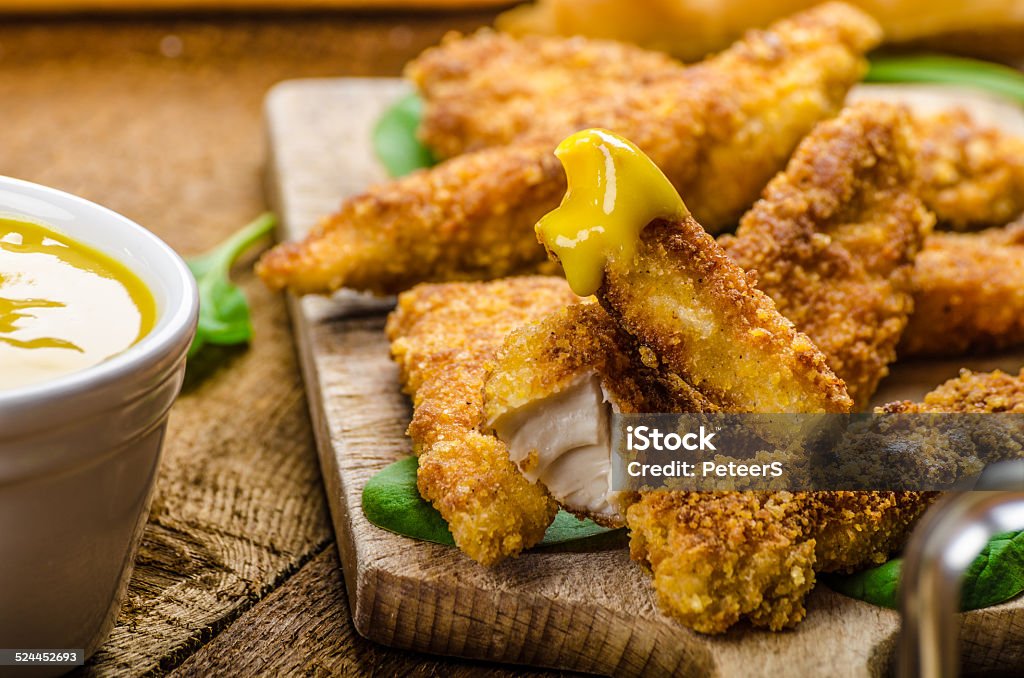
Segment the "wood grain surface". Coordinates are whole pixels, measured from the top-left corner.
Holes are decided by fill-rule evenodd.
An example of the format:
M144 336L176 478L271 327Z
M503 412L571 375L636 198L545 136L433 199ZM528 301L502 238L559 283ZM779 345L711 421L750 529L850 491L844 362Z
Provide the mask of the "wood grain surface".
M723 636L707 637L687 630L658 612L647 575L629 559L623 544L578 545L558 552L536 549L492 569L483 568L451 548L406 539L368 524L360 509L362 487L375 472L410 452L404 430L411 416L381 328L390 303L344 291L332 298L290 299L323 471L355 626L363 634L386 645L443 654L618 675L880 675L887 670L898 628L898 614L818 588L809 597L807 618L794 632L774 633L738 626ZM267 118L271 150L271 187L287 239L297 238L344 197L386 177L372 154L369 131L382 110L407 89L404 83L391 79L330 79L287 82L277 86L267 98ZM967 617L967 660L972 668L1024 667L1024 650L1017 634L1024 619L1024 601L1019 600ZM918 398L940 381L956 374L962 362L907 366L878 393L881 400L904 397ZM993 364L1020 365L1024 355L996 358Z

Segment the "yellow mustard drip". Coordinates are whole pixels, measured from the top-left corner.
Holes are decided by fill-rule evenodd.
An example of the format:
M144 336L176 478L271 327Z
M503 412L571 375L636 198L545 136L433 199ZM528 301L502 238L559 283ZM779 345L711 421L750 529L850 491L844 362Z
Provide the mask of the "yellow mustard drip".
M658 167L639 148L624 138L604 129L589 129L571 135L559 144L555 152L566 172L568 189L559 207L543 217L536 225L537 236L550 253L560 261L569 284L577 295L586 296L596 293L601 284L608 261L628 261L633 257L640 232L651 221L658 218L683 218L689 213L678 193Z

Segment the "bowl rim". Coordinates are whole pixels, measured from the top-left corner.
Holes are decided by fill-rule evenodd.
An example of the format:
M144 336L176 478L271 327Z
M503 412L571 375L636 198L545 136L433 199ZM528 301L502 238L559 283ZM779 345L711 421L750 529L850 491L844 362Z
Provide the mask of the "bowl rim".
M198 318L198 291L196 281L181 256L161 239L134 221L106 207L73 194L43 185L0 174L0 188L59 198L76 214L100 217L117 228L133 232L171 265L171 276L158 276L164 282L171 302L159 316L152 330L138 342L103 362L66 374L25 386L0 391L0 413L9 408L27 408L53 400L70 398L127 378L142 366L187 349L180 348L186 337L191 338ZM104 247L90 244L94 248L130 267L118 253Z

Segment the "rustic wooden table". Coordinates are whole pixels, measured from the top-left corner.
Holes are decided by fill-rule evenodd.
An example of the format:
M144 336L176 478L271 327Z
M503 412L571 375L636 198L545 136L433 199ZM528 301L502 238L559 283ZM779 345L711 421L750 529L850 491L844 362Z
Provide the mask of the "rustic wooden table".
M281 298L264 290L244 261L235 272L253 304L256 339L247 351L224 351L197 365L202 379L191 379L173 411L153 507L124 608L108 641L80 675L355 675L512 675L504 668L392 651L360 638L351 624L287 316ZM405 61L451 28L467 30L490 21L489 14L447 15L368 15L20 20L0 21L0 173L52 185L102 203L151 228L185 256L204 250L266 208L261 180L264 151L261 105L265 91L277 81L300 76L398 75Z

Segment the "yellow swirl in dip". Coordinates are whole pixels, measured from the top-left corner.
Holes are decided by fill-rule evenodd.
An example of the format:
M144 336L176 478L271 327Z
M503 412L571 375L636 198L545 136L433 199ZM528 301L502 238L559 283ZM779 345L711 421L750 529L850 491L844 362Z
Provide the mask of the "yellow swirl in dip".
M121 352L141 339L152 329L156 318L156 306L152 295L140 279L122 264L105 255L38 224L0 218L0 390L17 388L74 372L99 363Z

